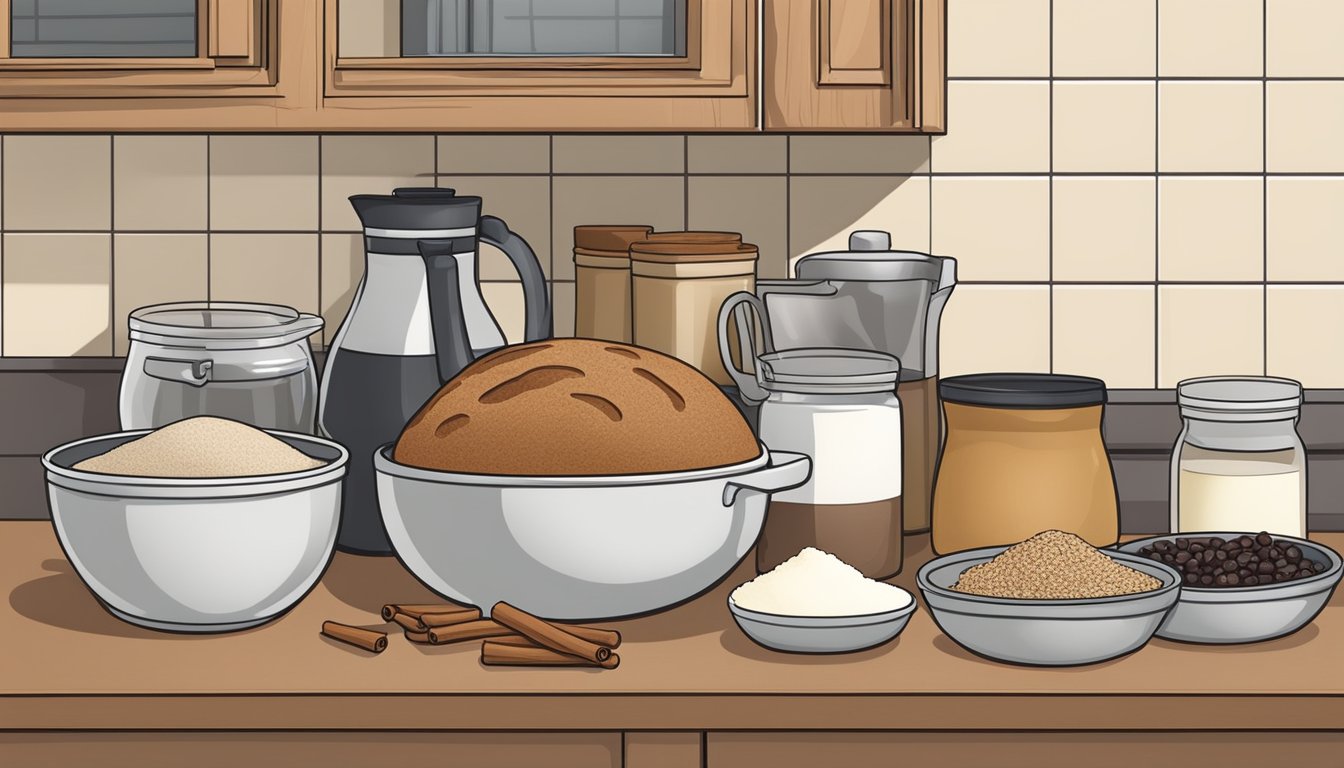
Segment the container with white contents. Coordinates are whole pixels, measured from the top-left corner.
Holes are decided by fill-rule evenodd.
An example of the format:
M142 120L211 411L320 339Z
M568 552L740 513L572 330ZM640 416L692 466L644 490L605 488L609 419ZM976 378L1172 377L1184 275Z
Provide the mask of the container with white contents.
M1298 537L1306 537L1307 460L1305 448L1296 430L1302 399L1302 386L1294 380L1263 377L1220 377L1185 380L1178 385L1178 401L1185 426L1171 456L1171 527L1173 532L1229 531L1260 532Z
M902 561L901 407L894 391L901 367L896 357L876 351L841 349L795 349L764 354L756 360L758 392L749 392L751 382L744 382L743 396L761 400L759 436L772 449L800 452L812 456L812 476L803 487L773 494L757 551L757 571L766 572L807 547L817 547L839 557L870 578L886 579L900 572Z

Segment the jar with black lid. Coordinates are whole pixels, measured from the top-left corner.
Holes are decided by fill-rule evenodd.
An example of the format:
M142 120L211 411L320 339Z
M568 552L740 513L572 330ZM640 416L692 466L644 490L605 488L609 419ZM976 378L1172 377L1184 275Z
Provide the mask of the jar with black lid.
M1045 530L1055 529L1074 533L1098 548L1118 542L1118 502L1113 472L1102 439L1102 416L1107 393L1104 382L1095 378L1054 374L993 373L952 377L942 381L939 388L946 424L946 440L935 480L932 516L932 546L937 553L1015 544Z

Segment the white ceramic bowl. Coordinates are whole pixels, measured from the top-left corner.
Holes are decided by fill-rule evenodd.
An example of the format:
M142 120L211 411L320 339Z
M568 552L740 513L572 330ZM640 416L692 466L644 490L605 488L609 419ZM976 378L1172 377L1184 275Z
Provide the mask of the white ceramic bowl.
M801 485L810 475L810 460L806 455L762 450L762 456L745 463L706 470L657 474L579 477L526 477L460 474L427 470L399 464L392 459L390 445L374 453L379 503L386 532L400 561L426 586L449 599L488 610L502 600L534 614L557 620L597 620L651 612L683 602L716 584L746 555L762 529L769 493Z
M993 547L955 553L934 559L919 569L916 580L932 617L941 630L962 647L986 658L1016 664L1040 666L1070 666L1097 663L1130 653L1147 644L1176 601L1180 591L1179 575L1167 565L1126 553L1107 552L1115 561L1159 579L1162 585L1154 591L1111 597L1067 600L1008 599L964 593L951 589L965 570L988 561L1008 548Z
M1288 635L1306 626L1325 607L1340 581L1344 568L1339 554L1318 542L1274 534L1276 540L1290 542L1300 547L1308 559L1326 564L1326 570L1303 579L1248 587L1203 588L1183 585L1178 602L1156 632L1158 637L1181 642L1208 644L1226 644L1258 642ZM1140 549L1159 541L1171 541L1177 538L1202 538L1219 537L1225 540L1255 533L1217 532L1160 535L1120 545L1120 550L1137 556Z
M751 610L738 606L730 596L728 600L729 610L738 626L754 641L764 647L784 652L818 654L846 653L874 647L891 641L905 628L918 605L912 596L908 605L896 610L863 615L816 617L784 615Z
M184 632L226 632L256 626L277 617L299 602L314 586L330 562L339 522L341 484L348 458L347 450L333 442L310 436L267 430L269 434L327 465L300 472L242 478L145 478L76 471L72 465L149 433L149 429L82 439L53 449L44 456L51 519L61 546L80 578L109 611L123 620L153 629Z

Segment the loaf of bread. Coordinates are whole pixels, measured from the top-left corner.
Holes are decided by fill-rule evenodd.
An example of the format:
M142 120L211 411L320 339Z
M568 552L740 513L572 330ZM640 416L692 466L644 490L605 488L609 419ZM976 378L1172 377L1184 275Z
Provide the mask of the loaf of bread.
M556 339L504 348L473 363L432 397L406 426L395 445L394 458L399 464L460 473L533 476L642 474L692 470L742 463L760 456L760 447L744 418L712 381L681 361L647 349L606 341L582 339Z

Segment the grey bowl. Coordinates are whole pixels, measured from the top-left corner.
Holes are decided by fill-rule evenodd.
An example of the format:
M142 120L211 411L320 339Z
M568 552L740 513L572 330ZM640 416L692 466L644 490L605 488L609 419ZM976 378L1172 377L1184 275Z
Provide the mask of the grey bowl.
M1202 588L1183 586L1176 605L1156 632L1158 637L1181 642L1209 644L1232 644L1258 642L1288 635L1309 624L1328 602L1344 574L1339 554L1321 544L1294 537L1275 535L1276 540L1290 541L1301 548L1307 559L1328 564L1326 571L1304 579L1260 586L1225 588ZM1163 540L1170 541L1177 538L1234 537L1253 534L1242 532L1200 532L1157 536L1126 543L1119 548L1121 552L1136 553L1141 548Z
M1158 590L1114 597L1071 600L1008 599L962 593L951 589L963 571L1001 554L1007 547L993 547L955 553L932 560L919 569L916 580L934 620L940 629L963 648L989 659L1015 664L1039 666L1074 666L1101 662L1131 653L1146 644L1175 603L1180 589L1178 574L1169 566L1126 553L1108 553L1114 560L1159 579L1163 584Z
M892 611L863 615L824 617L791 616L755 611L738 607L730 596L728 600L729 610L739 627L755 642L767 648L787 652L817 654L846 653L874 647L890 641L904 629L917 606L913 597L907 606Z

